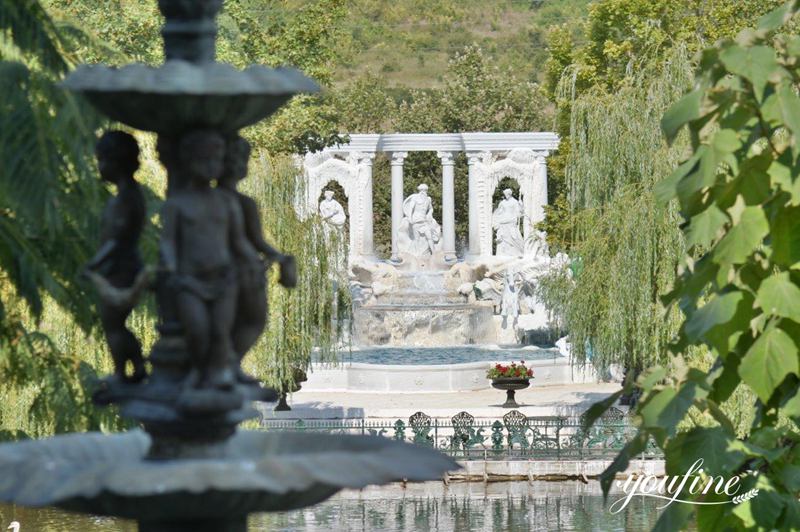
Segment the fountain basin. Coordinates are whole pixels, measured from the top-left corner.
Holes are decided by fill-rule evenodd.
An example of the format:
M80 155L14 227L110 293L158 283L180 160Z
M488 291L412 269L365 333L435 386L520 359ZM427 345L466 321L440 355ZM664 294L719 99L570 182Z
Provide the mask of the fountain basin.
M139 429L127 433L108 435L93 433L64 435L42 440L0 445L0 501L33 507L53 506L73 511L135 519L142 524L231 520L243 523L246 515L253 512L279 511L316 504L344 488L357 488L405 479L413 481L439 479L444 472L459 468L453 460L433 450L374 436L317 434L311 437L303 433L241 431L227 442L224 457L211 459L149 460L145 458L150 446L150 437Z

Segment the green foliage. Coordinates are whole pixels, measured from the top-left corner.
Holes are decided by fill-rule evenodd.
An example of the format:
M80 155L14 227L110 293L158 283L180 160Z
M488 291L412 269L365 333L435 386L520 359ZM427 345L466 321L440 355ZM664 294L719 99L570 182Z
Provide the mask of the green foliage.
M390 85L423 89L441 86L441 74L447 67L448 60L466 46L476 44L492 55L500 68L513 70L523 79L542 81L540 66L548 54L544 46L546 28L585 14L589 0L549 0L537 7L528 1L512 0L438 0L434 2L423 0L399 0L392 2L381 0L351 0L344 31L352 38L340 41L340 48L345 50L346 59L334 75L339 86L370 71L379 72L384 64L391 66L384 77ZM296 5L308 0L296 0Z
M84 303L87 293L74 274L90 255L96 232L94 220L107 195L102 183L94 176L93 147L93 131L100 123L97 115L84 104L56 85L71 61L62 51L62 40L52 21L36 1L18 3L7 0L0 8L0 27L5 29L0 35L0 92L5 96L0 112L0 267L8 275L5 279L28 304L36 316L42 312L42 293L47 293L59 304L71 310L82 327L88 328L92 320L88 307Z
M726 39L702 53L694 89L666 113L662 124L666 137L672 142L684 127L688 129L692 154L659 187L659 197L677 199L686 235L695 235L674 288L665 301L680 308L685 316L673 349L678 372L653 369L636 383L645 392L636 412L642 418L641 439L651 437L666 452L668 473L682 471L688 455L706 460L707 474L742 477L742 492L757 487L760 495L736 505L694 506L701 529L796 529L800 527L800 485L796 480L800 459L797 423L800 413L800 365L798 358L800 319L795 298L800 290L796 269L800 263L795 227L800 199L795 183L800 179L798 139L800 132L800 101L795 88L800 80L800 39L795 34L775 34L800 8L794 0L762 19L757 30L743 30L735 39ZM753 392L755 417L746 436L738 440L733 424L720 407L741 389ZM682 365L681 358L692 345L705 345L716 358L709 372ZM713 427L683 430L681 425L694 411L714 420ZM604 473L606 490L612 477L638 449L630 449ZM677 524L684 523L690 512L684 512ZM684 492L685 499L699 497Z
M688 49L689 55L721 37L734 35L743 28L753 24L757 18L779 4L780 0L600 0L591 4L588 17L581 23L566 23L551 29L547 37L548 57L544 70L544 86L550 98L557 106L555 129L562 137L562 148L570 145L571 109L572 101L585 93L602 92L613 94L644 70L661 65L675 47ZM541 228L547 230L549 243L556 249L572 244L574 225L565 209L566 200L557 195L551 201ZM566 193L565 176L561 171L562 164L555 159L548 177L553 189Z

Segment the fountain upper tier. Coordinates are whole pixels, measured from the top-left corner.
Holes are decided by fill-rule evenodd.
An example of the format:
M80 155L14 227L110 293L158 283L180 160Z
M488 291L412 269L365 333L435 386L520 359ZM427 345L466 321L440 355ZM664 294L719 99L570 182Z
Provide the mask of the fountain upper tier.
M83 95L101 111L113 119L135 128L170 135L179 134L189 130L211 128L229 134L272 115L295 94L319 92L319 86L296 69L252 66L242 72L230 65L215 62L216 16L222 6L222 0L159 0L159 7L166 20L162 32L167 63L157 67L135 64L118 68L99 65L81 66L67 77L64 86Z

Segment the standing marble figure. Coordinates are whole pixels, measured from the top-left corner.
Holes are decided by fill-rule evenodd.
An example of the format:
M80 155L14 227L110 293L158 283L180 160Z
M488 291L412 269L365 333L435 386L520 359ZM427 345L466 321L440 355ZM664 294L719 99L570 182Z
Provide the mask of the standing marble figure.
M441 228L433 217L433 208L431 199L428 195L428 186L424 184L419 184L417 193L410 195L403 203L403 219L400 226L400 233L407 238L402 239L401 251L405 252L418 257L431 256L436 249L437 244L441 237Z
M520 218L523 218L523 210L521 202L513 197L513 191L509 188L503 190L504 199L500 201L492 216L492 224L496 232L496 240L497 244L496 255L501 256L522 256L524 253L524 240L520 232L519 225Z
M144 197L133 175L139 167L139 150L137 142L130 134L120 131L109 131L102 136L96 147L96 155L101 179L116 185L118 194L108 202L102 215L101 246L86 267L86 274L98 290L100 296L99 309L102 324L114 365L114 378L121 381L136 382L143 380L146 374L140 343L125 324L136 302L136 297L143 286L146 277L138 247L138 242L146 219L146 209ZM126 376L126 365L130 361L133 366L133 375Z

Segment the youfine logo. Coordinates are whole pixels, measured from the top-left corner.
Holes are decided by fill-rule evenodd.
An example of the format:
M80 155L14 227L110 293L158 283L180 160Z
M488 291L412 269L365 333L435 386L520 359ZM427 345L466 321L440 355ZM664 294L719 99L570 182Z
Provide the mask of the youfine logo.
M753 489L741 494L741 479L738 475L727 479L721 476L702 476L703 470L703 459L698 459L683 476L666 476L659 478L653 475L643 476L629 475L627 479L616 483L622 490L625 495L613 502L609 507L609 513L616 514L624 510L635 496L656 498L666 501L656 509L663 509L674 503L703 505L739 504L753 498L758 495L758 489ZM720 501L702 501L690 500L682 497L708 494L712 492L718 495L725 495L731 499Z

